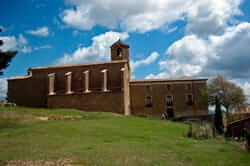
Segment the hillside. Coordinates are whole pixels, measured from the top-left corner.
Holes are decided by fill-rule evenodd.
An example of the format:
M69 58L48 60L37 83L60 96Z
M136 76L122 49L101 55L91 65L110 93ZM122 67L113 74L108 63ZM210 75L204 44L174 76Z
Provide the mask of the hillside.
M0 165L5 165L7 161L11 161L8 165L22 165L19 163L31 163L38 165L47 161L52 163L56 163L63 166L63 162L69 162L73 165L99 165L110 166L115 165L122 166L129 165L133 166L138 165L163 165L174 166L178 165L193 166L220 166L250 166L250 154L241 150L230 143L220 139L213 139L204 141L194 140L184 136L187 131L187 126L183 124L137 117L125 117L120 115L109 113L90 113L74 110L65 110L61 109L57 110L36 109L15 107L17 108L8 108L0 107Z

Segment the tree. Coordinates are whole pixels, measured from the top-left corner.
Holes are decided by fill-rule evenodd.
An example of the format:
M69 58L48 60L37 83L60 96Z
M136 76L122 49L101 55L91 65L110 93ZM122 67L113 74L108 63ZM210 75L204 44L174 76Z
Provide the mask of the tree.
M227 80L222 76L220 75L218 75L209 83L208 88L208 93L210 98L213 97L217 96L218 98L218 102L226 108L227 113L229 113L229 109L234 108L238 108L240 105L245 103L246 99L243 89L232 82L231 82ZM215 104L214 101L215 100L209 100L210 102L210 104Z
M222 134L223 132L223 123L222 116L221 105L217 96L215 98L216 107L215 112L214 124L216 129L219 134Z
M3 75L3 71L2 70L8 67L10 63L14 56L15 57L17 53L17 51L8 51L4 52L0 50L0 75ZM3 42L1 39L0 41L0 46L4 45L3 44ZM2 32L1 28L0 31L1 32Z

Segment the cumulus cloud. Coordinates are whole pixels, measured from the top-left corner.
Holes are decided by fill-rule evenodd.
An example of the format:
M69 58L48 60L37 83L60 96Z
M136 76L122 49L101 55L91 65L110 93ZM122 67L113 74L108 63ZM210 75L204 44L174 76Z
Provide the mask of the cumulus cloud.
M49 35L49 31L48 27L44 26L44 27L37 28L36 30L28 30L27 33L33 35L37 36L46 37Z
M242 14L239 8L239 7L243 0L202 0L198 0L194 2L196 3L192 3L192 7L188 8L187 17L188 18L187 31L189 33L193 33L200 36L205 36L209 34L219 34L223 33L225 28L231 20L232 16L236 15L240 15Z
M145 59L140 60L136 61L131 61L131 64L130 62L132 72L137 68L144 65L148 65L151 64L156 61L159 56L160 56L158 52L153 52L152 54Z
M29 45L28 47L28 42L26 38L21 34L20 34L17 39L15 36L2 36L1 35L0 40L2 40L4 44L0 47L0 50L4 51L17 50L22 53L29 53L33 50L32 49Z
M7 96L7 86L8 88L7 83L7 79L5 78L0 78L0 100L5 100Z
M196 35L188 35L179 40L174 43L168 48L166 52L167 58L159 62L159 67L161 72L157 74L150 74L145 78L161 78L170 77L187 76L212 77L218 74L224 75L227 79L236 80L237 84L241 85L247 94L249 94L249 86L250 64L249 66L250 58L250 49L249 45L250 41L250 23L244 22L237 25L225 28L224 33L220 35L209 35L207 39L200 37Z
M26 38L21 34L19 34L18 42L21 44L25 45L29 43L28 42Z
M5 43L1 46L0 47L0 48L2 51L15 50L17 46L17 41L15 36L0 36L0 40L1 40Z
M75 64L91 62L98 61L104 61L109 59L110 57L110 51L109 47L115 42L119 39L124 40L128 38L130 36L126 33L122 33L110 31L103 34L101 34L92 38L92 45L88 47L81 47L79 48L70 55L71 54L65 54L64 57L61 58L56 61L57 64Z
M51 45L47 45L37 46L33 48L29 45L28 41L24 36L23 34L19 34L18 37L12 36L0 36L0 40L2 40L4 44L1 47L0 45L0 50L5 51L16 50L20 53L24 53L25 54L33 52L31 51L36 51L41 49L45 49L52 48L52 46Z
M168 55L167 59L163 60L159 62L159 66L162 72L154 77L165 76L170 76L168 77L177 76L213 76L217 74L222 74L229 77L233 79L237 79L246 78L250 75L250 68L249 64L250 60L250 49L249 45L250 41L250 23L242 23L236 26L225 28L225 32L221 35L212 35L205 39L199 37L195 35L189 35L184 37L170 46L167 50L166 54Z
M67 2L72 6L61 13L61 17L64 22L70 26L85 30L89 30L95 26L98 25L104 26L110 28L114 28L121 27L124 31L131 32L147 32L161 27L167 24L180 20L186 19L188 23L188 32L198 32L202 34L205 32L217 32L226 25L232 16L241 14L238 6L241 4L242 0L201 0L156 0L158 1L150 0L128 0L124 1L110 0L68 0Z

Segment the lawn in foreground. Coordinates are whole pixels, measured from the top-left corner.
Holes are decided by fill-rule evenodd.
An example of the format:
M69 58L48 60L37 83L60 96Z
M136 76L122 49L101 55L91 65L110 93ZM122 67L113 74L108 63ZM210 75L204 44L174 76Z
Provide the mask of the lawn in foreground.
M76 164L89 165L102 165L106 166L119 165L167 165L171 166L182 165L213 166L217 165L226 166L250 166L250 154L245 152L225 141L218 139L214 139L202 141L187 138L183 135L187 132L187 126L183 124L166 121L154 120L146 118L134 117L126 117L110 113L90 113L74 110L52 110L24 108L8 108L0 107L0 161L13 160L55 160L63 158L68 158L73 160ZM79 116L83 117L72 120L65 119L42 121L37 119L37 117L64 116ZM11 125L1 124L5 119L9 120L5 122Z

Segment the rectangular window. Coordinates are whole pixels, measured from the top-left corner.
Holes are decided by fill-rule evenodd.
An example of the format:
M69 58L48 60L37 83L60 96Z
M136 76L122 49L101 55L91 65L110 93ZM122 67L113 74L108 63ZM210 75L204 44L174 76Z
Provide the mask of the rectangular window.
M167 91L170 91L171 89L171 85L169 84L166 85Z
M193 99L193 95L191 94L187 94L186 97L186 104L189 105L193 105L194 103Z
M168 96L165 98L167 106L173 106L173 96Z
M152 107L152 97L151 96L147 96L145 100L145 106L148 107Z

